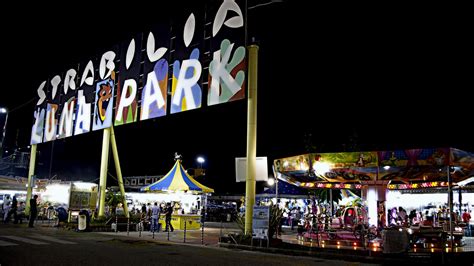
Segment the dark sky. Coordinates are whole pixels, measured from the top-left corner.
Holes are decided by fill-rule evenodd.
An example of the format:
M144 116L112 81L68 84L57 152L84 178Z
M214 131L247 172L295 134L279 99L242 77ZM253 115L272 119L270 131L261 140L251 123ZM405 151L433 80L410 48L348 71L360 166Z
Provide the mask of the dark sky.
M250 37L255 36L260 46L259 71L257 156L267 156L270 163L273 159L306 153L310 144L322 152L451 146L474 151L472 124L473 119L472 74L472 52L467 53L467 38L462 19L443 6L401 7L323 6L309 5L307 1L284 1L249 10L248 28ZM170 6L148 7L135 1L133 6L87 6L56 8L42 6L32 7L33 11L9 18L2 16L1 21L4 26L3 70L0 105L10 109L6 140L7 147L26 147L29 142L34 103L23 104L35 97L40 82L104 51L113 45L168 19ZM186 168L196 167L196 155L206 156L207 174L203 182L220 193L245 191L243 184L235 184L234 157L244 157L246 148L246 99L219 106L208 107L142 122L116 127L116 132L123 174L127 176L164 174L172 166L174 152L182 153ZM60 179L77 178L88 180L98 179L102 132L93 132L85 135L54 141L53 163L50 164L52 143L39 144L38 176L45 177L57 175ZM267 2L249 0L249 6ZM186 13L186 2L180 10ZM108 166L114 174L113 162Z

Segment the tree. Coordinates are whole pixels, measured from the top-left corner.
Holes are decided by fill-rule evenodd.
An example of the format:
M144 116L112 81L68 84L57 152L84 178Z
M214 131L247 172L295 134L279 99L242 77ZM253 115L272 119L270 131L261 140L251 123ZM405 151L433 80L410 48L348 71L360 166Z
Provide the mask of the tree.
M279 208L278 204L274 205L272 204L270 207L269 228L269 230L268 234L270 239L273 239L275 234L275 238L279 237L276 234L280 225L282 217L283 217L283 209Z
M332 203L330 199L331 199L330 192L331 194L331 189L316 189L312 192L318 202L319 205L319 203L323 203L325 202L331 204L331 209L334 214L334 203L338 203L342 198L342 193L340 189L334 190L332 190Z
M315 189L313 192L313 194L317 199L320 203L327 202L325 203L330 203L330 195L331 189ZM336 203L342 200L342 194L340 189L336 189L338 190L332 190L332 201Z
M119 203L122 203L124 199L123 195L119 194L116 193L112 191L108 191L106 195L106 201L107 205L111 208L112 212L110 213L115 214L116 214L116 209Z

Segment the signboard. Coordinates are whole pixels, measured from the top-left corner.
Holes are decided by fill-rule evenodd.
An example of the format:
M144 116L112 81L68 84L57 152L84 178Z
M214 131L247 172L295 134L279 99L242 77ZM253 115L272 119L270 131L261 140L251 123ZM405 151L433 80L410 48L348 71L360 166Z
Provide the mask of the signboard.
M96 206L98 195L98 185L94 184L87 183L83 184L79 183L76 183L71 185L69 201L69 209L74 209L78 210L83 209L94 209Z
M124 186L125 188L129 188L138 189L148 185L150 185L156 182L162 178L164 176L133 176L131 177L124 177Z
M182 13L179 9L166 24L158 25L149 31L130 36L127 40L108 49L103 53L90 58L73 67L67 68L61 73L47 77L39 85L37 89L38 98L36 103L30 143L36 144L107 128L113 125L117 126L200 108L205 104L211 106L245 98L246 64L245 31L244 18L245 0L224 0L219 1L193 2L181 9L189 11Z
M267 206L254 206L253 209L253 221L252 225L253 231L253 235L252 233L253 238L266 239L268 239L269 220L270 218L270 208Z
M267 181L268 179L268 168L267 157L257 157L256 160L256 178L255 176L256 181ZM235 158L236 168L236 182L245 182L246 180L246 176L247 158L245 157L237 157L239 158Z

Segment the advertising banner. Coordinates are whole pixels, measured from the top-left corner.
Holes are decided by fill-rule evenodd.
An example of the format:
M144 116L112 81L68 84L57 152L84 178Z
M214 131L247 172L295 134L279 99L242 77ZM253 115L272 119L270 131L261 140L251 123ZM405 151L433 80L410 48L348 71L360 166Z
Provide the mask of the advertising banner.
M266 239L268 239L269 220L270 218L270 207L266 206L254 206L253 209L253 216L252 223L253 235L252 233L253 238Z

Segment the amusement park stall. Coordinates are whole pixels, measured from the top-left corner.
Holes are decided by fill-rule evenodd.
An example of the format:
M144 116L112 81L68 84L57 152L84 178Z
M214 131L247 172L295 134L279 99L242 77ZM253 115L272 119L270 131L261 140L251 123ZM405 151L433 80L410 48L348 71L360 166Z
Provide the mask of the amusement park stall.
M463 213L471 213L474 206L473 188L474 180L474 154L454 148L438 148L434 149L418 149L383 151L331 153L318 153L306 154L278 159L274 161L275 174L278 179L300 187L312 189L360 189L363 207L367 213L367 226L372 226L380 230L388 228L404 228L410 233L416 231L423 237L424 241L429 238L422 234L423 230L429 227L429 232L445 236L436 240L438 245L443 247L449 243L463 244L462 239L465 230L469 231L472 220L466 221L462 219ZM339 221L344 221L346 217L339 217ZM436 246L431 242L431 247Z
M447 187L451 184L450 188L456 188L470 177L474 177L474 154L452 148L439 148L435 149L418 149L387 151L328 153L317 153L307 154L274 160L274 165L277 178L297 186L307 188L331 188L339 189L352 184L357 189L362 189L362 196L368 207L369 223L379 226L387 226L387 221L380 213L385 213L388 190L398 190L402 188L410 188L431 190L435 187ZM464 184L465 189L469 188L469 184Z
M201 211L202 205L205 205L207 194L214 192L214 190L201 184L188 174L182 164L180 159L178 159L170 171L166 175L156 182L150 185L143 187L141 191L153 193L157 193L162 196L163 199L168 199L167 202L173 201L175 203L173 209L174 210L171 219L171 224L176 229L184 229L186 224L186 229L199 229L201 226ZM165 218L163 214L160 217L159 223L163 226L165 226ZM198 201L195 200L197 195L201 196Z
M39 211L38 216L44 219L51 219L53 214L53 210L62 207L64 210L69 212L69 217L73 218L78 216L79 211L84 210L91 212L94 210L97 201L98 185L93 183L53 180L41 179L33 180L33 194L39 195L38 202L39 202L38 209ZM25 204L26 200L26 196L27 178L16 178L2 177L0 180L0 195L10 195L11 197L15 196L17 199L19 204Z

